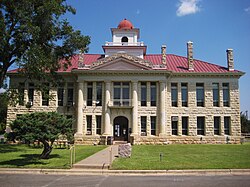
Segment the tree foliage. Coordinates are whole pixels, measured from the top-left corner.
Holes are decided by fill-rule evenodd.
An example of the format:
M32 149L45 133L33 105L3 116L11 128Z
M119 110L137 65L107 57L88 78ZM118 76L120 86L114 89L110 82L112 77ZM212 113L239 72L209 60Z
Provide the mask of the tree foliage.
M250 133L250 120L248 120L246 115L243 113L241 113L241 132L244 133Z
M66 135L67 139L72 141L73 137L72 120L65 117L55 112L37 112L31 113L21 115L16 117L18 118L10 125L13 132L12 133L16 140L22 141L28 144L37 140L43 143L44 149L39 158L48 159L50 154L51 153L53 144L56 139L58 139L59 135Z
M4 134L5 133L6 123L7 113L8 99L7 92L3 92L5 93L0 93L0 134Z
M2 87L8 68L15 63L20 69L20 73L24 74L27 78L34 80L50 82L57 79L55 72L62 66L64 67L69 65L69 60L71 56L80 50L87 52L88 48L87 47L90 42L90 36L83 36L80 31L74 30L67 20L63 18L63 15L67 13L76 13L75 9L71 6L67 5L66 0L0 0L0 36L1 40L0 45L0 88ZM65 59L63 66L58 63L60 59Z

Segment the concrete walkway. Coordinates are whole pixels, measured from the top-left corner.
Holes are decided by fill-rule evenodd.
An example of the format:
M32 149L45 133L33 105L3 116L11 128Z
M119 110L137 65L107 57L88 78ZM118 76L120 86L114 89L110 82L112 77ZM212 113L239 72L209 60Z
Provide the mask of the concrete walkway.
M111 164L118 154L118 145L112 145L102 150L87 158L73 165L73 168L80 169L108 169Z

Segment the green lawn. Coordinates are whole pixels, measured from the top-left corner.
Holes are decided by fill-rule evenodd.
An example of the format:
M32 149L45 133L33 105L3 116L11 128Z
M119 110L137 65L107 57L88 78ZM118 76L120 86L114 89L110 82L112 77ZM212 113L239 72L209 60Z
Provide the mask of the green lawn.
M112 169L137 170L155 170L188 169L237 169L250 168L250 144L236 145L206 145L144 145L132 146L132 154L131 158L119 158L114 161L112 165ZM160 161L160 153L164 154L163 155L162 161Z
M39 159L39 155L41 154L43 149L41 148L28 147L27 145L13 145L1 144L0 147L0 167L8 167L8 168L12 167L17 168L15 167L22 168L70 168L70 150L68 149L59 149L53 148L52 153L51 151L50 159L46 160L42 159ZM77 162L101 150L105 148L105 146L82 146L78 145L77 147L76 145L76 162Z

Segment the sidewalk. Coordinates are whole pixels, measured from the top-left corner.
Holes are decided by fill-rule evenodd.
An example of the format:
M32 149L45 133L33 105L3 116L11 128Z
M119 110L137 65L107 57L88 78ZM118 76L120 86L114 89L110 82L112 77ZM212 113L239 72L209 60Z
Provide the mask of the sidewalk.
M118 145L113 145L106 148L107 149L102 150L87 158L73 165L73 168L76 169L108 169L111 164L118 154Z

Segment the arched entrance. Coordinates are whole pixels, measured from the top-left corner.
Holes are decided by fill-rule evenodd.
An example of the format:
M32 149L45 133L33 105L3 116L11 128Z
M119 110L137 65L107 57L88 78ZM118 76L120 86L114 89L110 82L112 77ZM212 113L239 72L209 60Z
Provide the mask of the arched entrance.
M128 141L128 119L126 117L122 116L119 116L115 118L114 121L113 125L114 129L113 128L114 136L114 140L117 141Z

